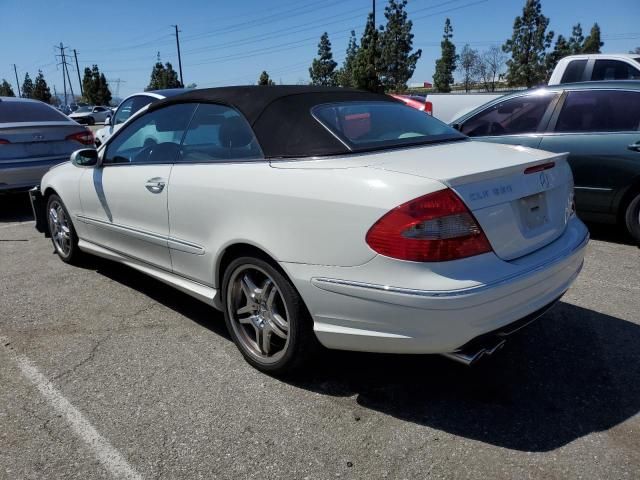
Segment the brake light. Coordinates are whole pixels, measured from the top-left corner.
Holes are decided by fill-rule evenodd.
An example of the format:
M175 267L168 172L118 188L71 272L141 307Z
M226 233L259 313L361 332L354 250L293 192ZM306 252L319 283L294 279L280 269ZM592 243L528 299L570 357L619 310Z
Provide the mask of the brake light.
M78 142L84 145L93 145L95 140L93 134L90 130L83 130L85 131L78 132L70 135L66 137L66 140L73 140Z
M426 100L424 108L424 112L431 116L433 116L433 106L432 102Z
M468 257L492 251L492 249L484 233L471 213L457 195L451 189L445 189L418 198L397 207L386 214L373 225L366 235L366 242L373 250L382 255L403 260L425 262L432 262L452 260Z
M553 168L555 166L555 162L549 162L547 163L530 167L526 168L524 172L525 174L529 174L534 173Z
M10 143L9 141L4 139L0 139L0 145L4 144L8 144Z

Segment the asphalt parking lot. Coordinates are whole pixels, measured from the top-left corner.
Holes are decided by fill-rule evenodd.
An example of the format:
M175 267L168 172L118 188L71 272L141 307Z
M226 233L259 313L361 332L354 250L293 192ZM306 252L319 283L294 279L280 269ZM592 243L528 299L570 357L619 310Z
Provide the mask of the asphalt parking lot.
M588 478L637 479L640 465L640 250L610 228L598 227L593 232L584 269L577 282L553 310L506 345L503 352L476 368L468 369L438 357L393 356L328 352L301 377L284 381L261 374L247 365L229 338L221 315L203 304L126 267L95 259L82 268L66 266L55 256L49 240L35 233L26 196L0 198L0 479L77 478L218 478L222 479L435 478L547 479Z

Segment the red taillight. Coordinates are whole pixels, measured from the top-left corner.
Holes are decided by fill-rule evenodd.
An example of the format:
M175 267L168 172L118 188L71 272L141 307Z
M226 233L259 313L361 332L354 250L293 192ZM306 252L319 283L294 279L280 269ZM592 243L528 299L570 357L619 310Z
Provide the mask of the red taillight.
M403 260L429 262L453 260L488 252L492 249L484 233L471 213L457 195L451 189L445 189L418 198L397 207L385 215L374 224L366 235L366 243L378 253L386 256Z
M529 174L534 173L553 168L555 166L555 162L549 162L547 163L538 165L526 168L524 171L525 174Z
M10 143L9 141L4 139L0 139L0 145L4 144L8 144Z
M431 116L433 116L433 106L432 102L426 100L424 108L424 112Z
M83 130L85 131L78 132L70 135L66 137L66 140L73 140L78 142L84 145L94 145L94 138L92 132L89 130Z

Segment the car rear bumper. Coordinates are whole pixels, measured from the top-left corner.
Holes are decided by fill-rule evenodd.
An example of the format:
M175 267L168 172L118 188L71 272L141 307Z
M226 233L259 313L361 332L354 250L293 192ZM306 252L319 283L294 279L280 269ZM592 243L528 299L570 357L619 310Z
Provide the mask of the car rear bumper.
M545 309L563 295L573 282L582 268L589 233L581 222L574 217L560 238L534 253L510 262L505 262L492 253L457 261L432 264L399 261L379 256L359 267L331 267L282 263L301 294L314 320L314 330L320 342L328 348L389 353L449 353L458 351L475 338L504 327Z
M15 162L0 164L0 191L26 190L39 184L44 174L52 167L69 160L68 154L63 156L58 156L44 160L38 159L16 160Z

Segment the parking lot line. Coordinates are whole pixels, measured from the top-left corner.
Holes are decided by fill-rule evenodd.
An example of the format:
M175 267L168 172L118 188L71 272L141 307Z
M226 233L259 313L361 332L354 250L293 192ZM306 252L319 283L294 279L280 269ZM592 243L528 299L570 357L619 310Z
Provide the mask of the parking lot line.
M13 355L11 351L7 350L11 358L18 366L23 376L33 384L53 408L67 420L75 433L89 448L100 462L114 478L130 480L142 480L141 476L126 460L91 424L78 409L73 406L47 379L27 357L20 355ZM0 336L0 345L4 345L8 342L6 338Z

